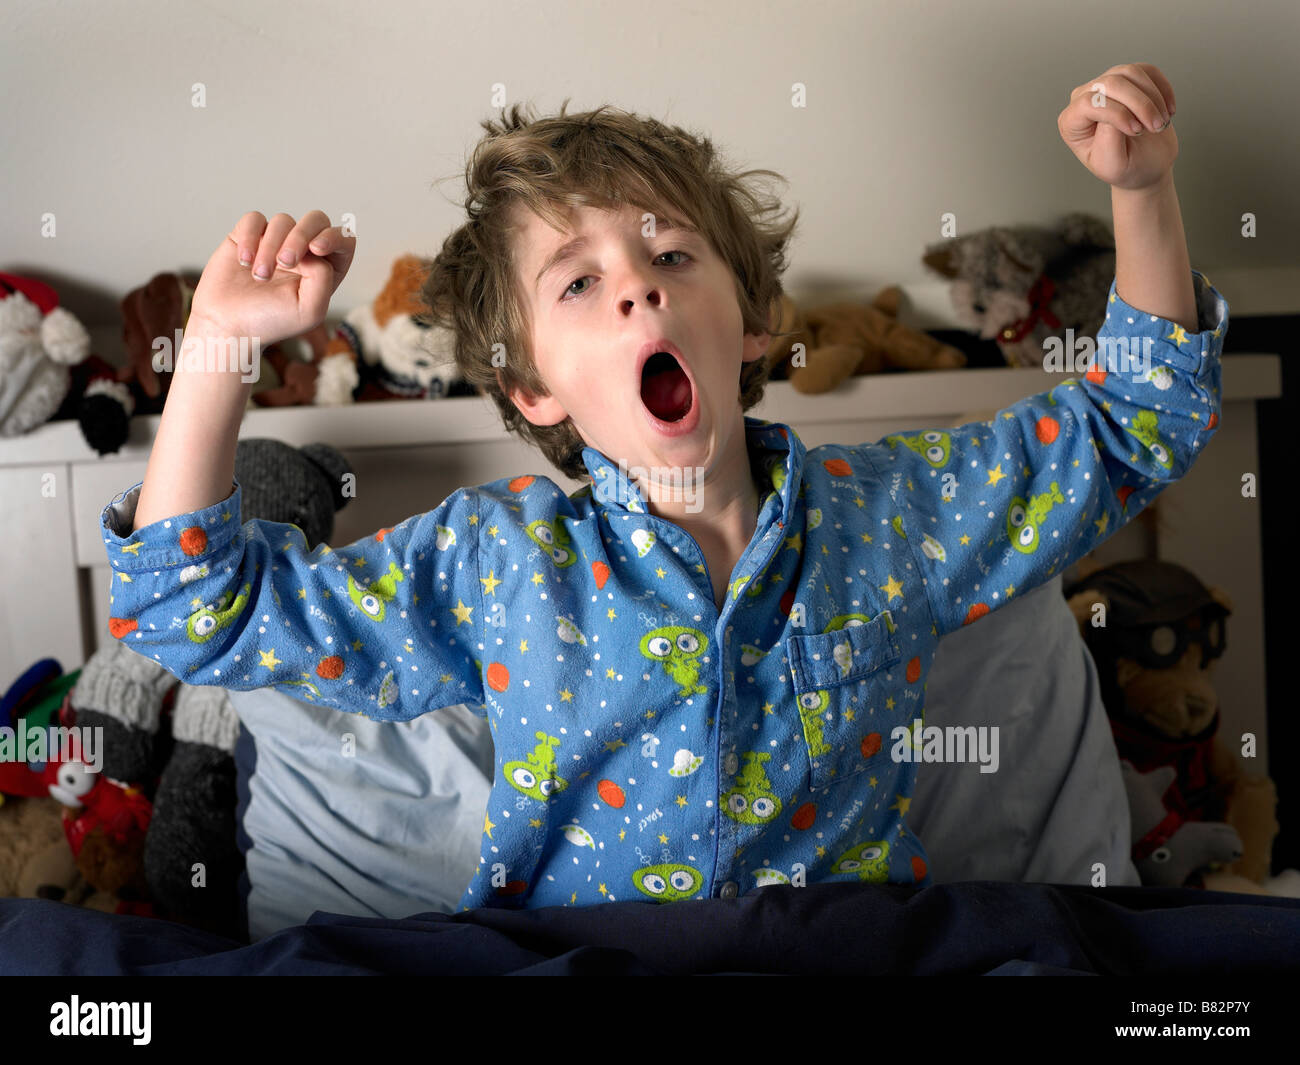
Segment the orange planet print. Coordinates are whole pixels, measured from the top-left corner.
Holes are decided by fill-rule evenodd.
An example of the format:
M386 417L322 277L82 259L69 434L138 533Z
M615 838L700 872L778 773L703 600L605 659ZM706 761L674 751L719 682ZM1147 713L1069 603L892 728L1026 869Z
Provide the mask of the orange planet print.
M192 526L181 531L179 535L179 544L184 554L193 557L203 554L207 547L207 539L206 534L202 528L197 526Z
M339 656L330 656L321 660L316 667L317 675L325 679L336 679L341 676L344 671L343 659Z
M605 779L598 782L597 789L598 796L608 805L614 808L621 808L625 805L626 797L622 788L611 780Z
M1036 434L1039 441L1045 445L1053 443L1058 437L1060 428L1059 423L1050 416L1043 416L1036 424Z
M592 571L598 590L603 588L611 573L610 568L603 562L595 560L592 564Z
M975 603L970 607L962 625L967 625L983 617L989 613L989 607L984 603Z
M505 692L509 686L509 670L503 663L493 662L487 667L486 678L489 685L494 691Z
M799 807L791 818L791 826L802 831L806 830L813 825L817 809L814 803L808 802Z
M110 632L114 637L119 639L133 631L138 627L138 622L134 619L110 618L109 623Z
M921 664L919 656L915 656L908 662L906 670L906 679L908 683L915 683L920 676L921 672Z
M845 459L828 459L823 462L824 468L833 476L851 476L853 471L851 465Z
M522 475L512 479L508 483L508 487L510 491L518 493L523 491L531 485L535 479L533 475Z
M876 755L882 749L882 735L878 732L873 732L863 737L860 746L862 757L868 759Z

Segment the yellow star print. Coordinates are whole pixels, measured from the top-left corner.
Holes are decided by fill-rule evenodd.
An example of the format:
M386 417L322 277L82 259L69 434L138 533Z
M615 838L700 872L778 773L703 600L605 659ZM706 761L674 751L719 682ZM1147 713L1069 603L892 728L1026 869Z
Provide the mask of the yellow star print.
M484 594L490 594L495 595L495 587L502 582L494 577L494 570L490 570L489 578L480 578L480 582L484 585Z
M886 585L879 586L880 590L887 591L887 602L892 602L892 598L901 597L902 584L895 579L891 574Z
M496 825L490 821L490 814L485 813L484 830L489 839L492 839L491 831Z
M986 470L990 478L985 485L997 485L999 480L1006 476L1001 470L1000 462L995 469Z
M473 607L467 607L458 597L458 606L450 610L457 619L457 626L461 623L471 623L473 618L471 618Z
M273 648L269 651L258 651L261 658L260 665L272 669L283 661L275 658L275 653Z

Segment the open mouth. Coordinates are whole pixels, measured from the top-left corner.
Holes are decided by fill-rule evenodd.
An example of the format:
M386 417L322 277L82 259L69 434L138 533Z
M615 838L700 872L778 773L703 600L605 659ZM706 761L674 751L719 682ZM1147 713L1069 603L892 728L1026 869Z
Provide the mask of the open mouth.
M672 353L661 351L652 354L642 369L641 386L641 398L647 409L657 418L668 423L679 421L689 413L693 405L693 396L690 380Z

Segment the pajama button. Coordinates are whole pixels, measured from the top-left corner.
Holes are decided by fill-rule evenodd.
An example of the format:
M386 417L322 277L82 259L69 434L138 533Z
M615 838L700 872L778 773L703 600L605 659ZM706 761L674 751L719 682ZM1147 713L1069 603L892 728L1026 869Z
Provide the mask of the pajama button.
M739 766L739 759L734 752L728 754L724 760L724 766L725 772L729 775L734 775L738 772Z
M735 898L738 894L738 884L733 881L727 881L722 886L720 890L721 897L726 898Z

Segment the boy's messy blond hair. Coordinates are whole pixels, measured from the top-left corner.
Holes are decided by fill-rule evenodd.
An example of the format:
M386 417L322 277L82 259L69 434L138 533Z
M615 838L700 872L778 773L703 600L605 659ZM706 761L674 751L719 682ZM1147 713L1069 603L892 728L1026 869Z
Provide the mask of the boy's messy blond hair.
M558 115L538 119L518 103L498 121L481 122L486 132L467 161L465 209L469 220L447 238L432 263L421 293L430 320L454 331L456 363L465 380L495 400L507 429L535 445L555 467L574 480L591 480L580 454L585 444L569 417L554 426L533 426L510 400L510 390L520 387L537 396L548 394L534 362L526 299L519 286L515 245L517 211L530 210L560 231L573 230L568 214L576 206L616 209L630 205L653 213L656 219L682 220L698 229L732 270L745 333L775 332L787 246L798 219L797 209L788 221L778 220L779 200L763 196L745 180L762 174L785 180L770 169L733 173L723 166L708 138L606 105L593 111L566 115L567 98ZM738 385L742 411L760 402L771 369L766 356L743 365ZM494 365L493 352L502 352L505 365Z

